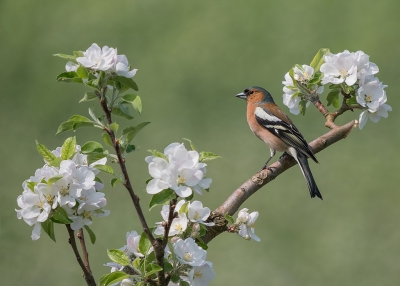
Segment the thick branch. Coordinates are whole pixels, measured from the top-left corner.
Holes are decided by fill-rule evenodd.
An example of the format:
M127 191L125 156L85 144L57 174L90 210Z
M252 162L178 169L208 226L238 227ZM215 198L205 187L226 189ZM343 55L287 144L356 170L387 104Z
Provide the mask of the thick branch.
M76 258L83 272L83 276L88 286L96 286L96 283L94 278L90 270L90 267L88 270L85 265L81 258L80 254L77 247L75 238L74 233L69 224L65 224L69 234L69 242L74 252Z
M220 221L213 227L209 227L206 234L203 238L204 242L208 243L215 237L226 230L226 226L221 221L225 214L233 215L247 199L262 187L271 181L291 167L295 165L296 161L290 156L286 156L270 165L270 169L265 169L260 171L253 176L232 193L226 201L212 213L212 219ZM318 153L326 148L342 139L346 138L351 131L355 124L354 120L342 126L337 126L325 134L311 142L310 145L314 153Z

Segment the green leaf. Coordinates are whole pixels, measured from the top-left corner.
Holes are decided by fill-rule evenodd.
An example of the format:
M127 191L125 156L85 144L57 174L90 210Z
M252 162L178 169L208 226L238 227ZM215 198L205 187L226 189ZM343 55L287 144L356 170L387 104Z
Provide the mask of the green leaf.
M76 72L78 76L78 77L83 78L88 78L88 70L84 67L82 65L78 65L80 66L78 67Z
M352 97L346 100L347 105L352 106L350 105L358 104L358 103L355 96Z
M58 175L56 176L55 176L51 178L47 181L47 183L49 186L58 181L62 178L64 177L62 175Z
M116 123L111 123L109 126L110 129L115 133L118 131L119 125Z
M153 156L162 158L166 160L168 163L168 160L166 156L162 153L156 150L146 150L151 153L152 153Z
M65 122L62 123L58 128L56 135L57 135L63 132L71 130L75 130L81 127L92 127L94 124L94 122L87 118L83 116L78 115L74 115Z
M94 85L95 80L97 83L97 77L96 79L87 81L88 82L84 82L84 85L93 89L99 92L101 92L99 88L95 83Z
M95 234L89 227L90 226L85 225L84 227L89 235L91 243L94 244L95 244L96 239L96 235Z
M54 231L54 223L49 219L44 222L41 223L41 225L43 229L55 243L56 241Z
M143 232L141 235L139 242L139 248L138 246L140 253L142 253L143 255L147 255L147 254L152 245L151 244L149 239L145 233Z
M87 157L88 163L89 165L103 158L108 156L108 152L107 150L103 153L97 153L95 152L91 153L87 153Z
M55 160L54 160L48 164L51 166L54 167L60 167L61 161L62 163L62 158L60 157L56 157Z
M130 275L122 271L116 271L109 273L102 276L99 281L99 286L106 286L111 285L130 277Z
M69 224L73 222L72 220L68 218L68 215L64 209L60 206L58 206L54 211L52 217L58 221L64 224Z
M323 73L319 72L316 72L311 80L309 81L308 86L317 84L321 81L323 77Z
M103 151L103 146L99 143L95 141L88 141L81 147L81 151L83 154L94 153L102 153Z
M176 196L174 190L170 189L165 189L158 193L153 195L149 204L149 210L151 210L154 206L162 204L175 198Z
M302 115L305 115L306 109L306 105L307 101L305 100L301 100L299 104L299 110Z
M188 141L190 145L192 150L195 151L196 151L196 148L190 139L184 138L182 139Z
M304 68L300 65L299 64L295 64L295 68L296 66L300 71L304 72Z
M332 105L333 107L338 108L339 106L339 98L340 90L332 90L327 96L328 106Z
M127 107L122 105L123 104L119 104L118 106L113 107L112 112L113 115L130 120L134 118L130 113L128 108Z
M41 144L36 141L36 146L37 150L42 157L48 162L51 163L54 159L55 161L56 156L49 150L48 150L46 146Z
M96 99L98 99L97 95L95 93L91 92L86 92L84 96L79 102L80 103L86 101L90 101Z
M137 91L138 91L138 87L136 83L130 78L127 78L122 76L118 76L114 78L114 80L119 82L124 85L128 86L128 87L133 89Z
M204 243L199 241L196 241L196 244L200 247L205 250L209 249L208 248L207 244Z
M328 55L330 52L331 51L327 48L321 48L314 57L310 65L313 68L315 72L319 71L319 70L321 66L324 62L324 55Z
M104 141L106 145L111 146L113 146L113 143L109 134L107 133L102 133L103 141Z
M115 175L113 174L115 174L113 168L111 166L107 165L95 165L94 168L95 168L102 171L107 173Z
M130 153L136 150L136 147L134 145L128 144L126 148L126 153Z
M74 57L76 58L80 57L84 57L84 52L82 51L73 51Z
M153 263L148 265L147 264L146 270L145 277L147 277L158 272L162 270L162 269L163 268L158 265Z
M171 281L176 284L177 283L179 283L180 279L179 274L175 272L173 272L171 276Z
M62 146L62 152L61 157L63 160L67 160L71 158L74 155L76 147L76 137L74 136L75 137L70 137L65 140Z
M141 99L138 95L132 94L127 94L123 96L122 99L123 100L126 102L130 103L136 111L140 114L141 114L142 110L142 104Z
M34 192L34 187L39 183L35 182L26 182L26 186L33 192Z
M59 53L55 54L52 55L58 57L72 61L74 61L75 63L76 56L63 54Z
M118 249L113 249L111 250L107 250L107 254L108 256L112 261L117 263L123 266L130 265L130 260L126 253Z
M58 75L56 79L57 79L57 81L65 82L70 83L83 83L82 78L80 78L76 72L74 72L70 71L72 72L64 72Z
M142 129L151 122L142 122L134 127L132 126L127 127L123 130L122 134L125 135L126 139L126 140L128 143L132 141L134 137L138 134L138 132Z
M184 203L179 210L179 214L183 213L187 213L188 211L189 201L188 201Z
M173 265L172 267L171 263L169 263L167 259L164 258L164 269L165 273L167 273L173 270Z
M225 217L225 218L229 223L234 224L235 221L234 218L227 213L226 213L224 217Z
M222 157L212 152L206 152L202 151L204 152L200 152L200 156L199 161L201 162L205 162L219 158L220 158Z
M105 126L103 124L98 118L95 114L92 108L89 107L88 111L90 116L91 116L94 121L95 122L99 125L101 126Z
M116 184L121 183L122 183L122 180L118 178L113 178L111 181L111 186L114 187L115 187Z
M190 286L190 284L188 282L181 280L180 279L179 286Z

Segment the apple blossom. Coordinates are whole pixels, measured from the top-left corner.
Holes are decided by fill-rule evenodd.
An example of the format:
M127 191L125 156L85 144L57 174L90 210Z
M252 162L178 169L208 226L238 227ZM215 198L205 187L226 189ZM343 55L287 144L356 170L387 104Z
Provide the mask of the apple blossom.
M190 281L190 285L195 286L206 286L210 283L208 282L212 280L215 278L215 273L213 269L212 268L212 263L208 261L207 261L200 266L196 266L191 269L188 275L189 281Z
M202 203L199 201L192 201L188 206L188 217L191 222L195 222L203 224L209 226L211 226L216 225L212 222L206 223L205 221L207 220L209 216L211 211L208 207L203 207Z
M206 257L206 253L207 254L205 250L198 246L192 238L188 238L184 240L180 239L173 245L175 253L177 257L177 258L181 263L190 265L191 266L198 266L202 265L205 261Z
M239 226L239 230L238 234L244 238L248 240L252 239L258 242L262 240L254 233L254 226L255 222L258 217L259 213L257 212L253 212L249 214L248 213L248 209L244 208L239 212L237 221L240 225Z
M344 52L336 54L331 53L324 56L325 63L321 65L320 69L324 74L324 76L321 83L324 84L328 83L339 84L345 82L349 87L356 83L357 79L357 65L356 56L352 53L346 50Z
M117 50L113 48L109 48L107 45L102 48L100 48L95 42L83 53L84 57L79 57L75 60L85 67L90 68L94 70L98 70L105 71L112 69L114 67L117 57Z
M360 115L359 118L359 128L362 129L366 123L368 119L368 118L375 123L379 122L379 121L381 117L386 118L388 117L388 111L392 111L392 107L391 106L386 104L381 104L375 112L372 112L368 110L363 111Z

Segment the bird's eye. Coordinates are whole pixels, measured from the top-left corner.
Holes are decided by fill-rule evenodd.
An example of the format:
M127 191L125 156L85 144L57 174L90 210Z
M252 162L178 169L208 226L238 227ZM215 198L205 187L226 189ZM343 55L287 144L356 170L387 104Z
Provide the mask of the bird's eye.
M248 93L253 94L255 92L252 90Z

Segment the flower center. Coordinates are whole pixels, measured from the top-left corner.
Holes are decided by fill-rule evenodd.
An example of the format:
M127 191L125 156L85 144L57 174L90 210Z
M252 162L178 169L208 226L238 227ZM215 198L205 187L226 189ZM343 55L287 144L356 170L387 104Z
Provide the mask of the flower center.
M348 74L346 70L340 70L339 72L341 76L341 77L345 78L349 75Z
M183 227L182 226L182 225L178 223L178 224L175 225L175 230L179 230L177 231L182 232Z
M198 271L195 271L194 273L194 277L201 279L200 278L202 277L202 273Z
M62 186L60 192L61 196L64 196L69 195L69 190L70 184L68 184L67 187Z
M90 218L90 212L86 211L85 210L82 214L83 218L88 219L86 218Z
M373 99L372 95L367 95L366 93L365 97L365 101L368 103L370 103L374 100Z
M194 221L195 220L199 219L200 216L198 212L196 211L193 217Z
M185 184L186 180L186 178L182 176L178 175L178 178L176 182L179 184L177 185L181 185Z
M184 256L183 257L185 261L191 261L192 259L193 254L189 252L185 252Z

